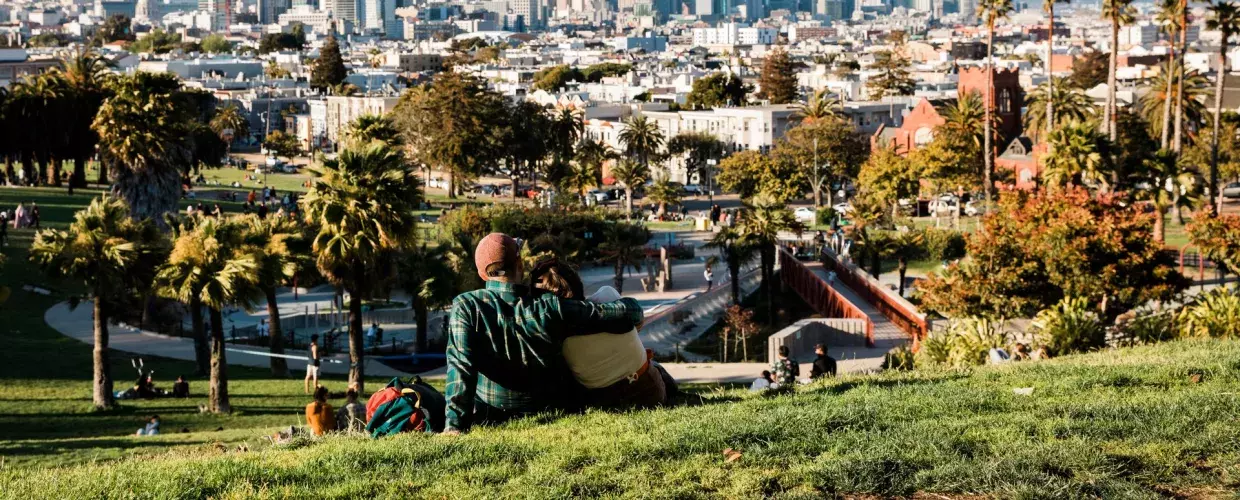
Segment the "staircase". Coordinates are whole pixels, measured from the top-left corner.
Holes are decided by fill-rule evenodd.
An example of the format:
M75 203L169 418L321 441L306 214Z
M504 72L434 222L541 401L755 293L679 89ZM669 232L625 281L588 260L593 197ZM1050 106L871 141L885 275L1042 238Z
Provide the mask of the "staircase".
M687 352L677 346L683 346L697 339L716 323L725 309L730 305L731 293L731 281L725 281L709 291L690 296L647 320L639 333L645 347L660 354L669 355L679 352L684 359L690 361L708 361L709 357ZM740 275L740 296L743 298L756 291L760 283L760 271L756 268Z

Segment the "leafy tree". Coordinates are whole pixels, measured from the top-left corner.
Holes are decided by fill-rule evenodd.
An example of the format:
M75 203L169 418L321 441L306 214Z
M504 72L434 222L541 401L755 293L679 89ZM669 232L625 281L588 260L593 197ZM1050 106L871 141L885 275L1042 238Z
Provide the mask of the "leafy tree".
M260 54L267 54L273 52L283 51L287 50L296 51L302 50L304 46L305 40L292 33L270 33L263 35L260 41L258 50Z
M665 175L661 175L648 187L647 192L651 202L657 204L658 208L657 214L661 216L666 213L666 205L679 203L681 194L680 188L669 181Z
M741 300L739 287L740 279L740 271L743 266L753 260L758 254L759 248L747 239L737 228L725 227L714 235L704 247L719 251L723 261L728 269L730 280L731 303L738 306Z
M1072 72L1069 78L1074 87L1086 89L1091 89L1107 81L1108 71L1108 55L1099 51L1088 51L1073 59Z
M855 177L858 169L869 154L869 141L857 132L851 121L837 118L829 118L802 124L788 131L783 140L778 143L772 154L776 162L788 163L807 172L803 175L808 181L816 209L823 205L822 192L827 192L827 205L833 202L832 185L838 180Z
M495 125L504 123L506 110L503 97L488 89L483 81L475 77L457 72L442 72L437 74L430 85L422 88L413 88L405 92L391 114L393 121L401 132L417 160L425 164L442 168L449 172L449 197L454 198L457 193L458 182L480 174L483 170L511 153L503 144L505 127Z
M829 89L821 89L813 93L807 103L798 106L798 110L797 114L801 119L803 124L812 124L818 121L837 117L841 104L839 100L831 96Z
M263 146L266 150L276 156L281 156L291 160L300 153L300 145L297 138L280 130L274 130L264 139Z
M718 72L695 80L691 90L686 99L686 103L690 109L704 109L731 106L743 106L747 100L747 95L753 91L752 87L730 72Z
M713 174L707 171L710 167L709 160L717 160L723 157L727 150L727 146L715 136L707 132L682 132L669 140L667 144L668 155L677 156L684 155L686 171L691 174L698 174L700 183L705 183L708 175Z
M605 143L588 138L583 138L577 147L573 169L567 179L567 184L577 190L578 194L585 196L585 189L602 184L602 171L604 163L619 158Z
M1157 152L1153 158L1146 160L1141 171L1136 176L1135 183L1138 187L1136 194L1139 199L1149 201L1155 212L1153 232L1155 240L1160 243L1165 243L1165 218L1168 210L1173 207L1179 207L1196 199L1196 194L1200 186L1200 181L1197 173L1185 167L1184 163L1178 162L1173 152L1165 149Z
M338 42L334 35L330 35L320 50L320 56L315 62L311 74L310 84L312 88L324 90L343 84L348 74L340 50Z
M97 47L109 43L117 41L134 41L135 37L132 31L131 20L126 16L122 14L115 14L105 19L91 39L91 45Z
M303 202L307 221L320 227L312 246L318 269L328 281L348 292L348 328L351 366L349 381L364 393L364 353L362 317L362 300L386 284L391 272L395 255L413 244L417 230L414 212L423 197L417 171L401 152L379 142L374 142L360 150L344 149L336 159L326 160L323 166L314 170L316 176Z
M133 221L125 201L106 194L95 199L84 209L76 213L67 230L46 229L37 233L30 250L30 258L49 274L79 280L94 297L93 397L92 402L96 409L109 410L115 405L109 355L109 322L122 302L117 298L127 294L142 276L137 271L143 254L148 252L158 239L158 234L147 221Z
M618 292L623 292L624 272L628 269L640 271L641 262L645 259L645 246L651 236L650 231L642 225L617 222L608 226L605 232L604 241L600 247L604 262L610 262L614 268L613 285Z
M1048 81L1038 86L1027 95L1028 112L1025 116L1025 130L1031 133L1035 139L1042 138L1052 130L1048 113L1048 109L1054 109L1054 122L1057 126L1067 123L1078 123L1090 121L1096 116L1097 110L1092 99L1080 89L1072 86L1069 79L1065 77L1054 77L1052 82Z
M206 36L199 42L204 52L215 54L226 53L231 52L232 48L232 44L221 34L214 33Z
M1227 55L1230 40L1240 29L1240 6L1231 1L1222 0L1210 6L1206 29L1219 30L1221 39L1218 63L1219 69L1215 77L1216 82L1213 112L1213 131L1211 145L1211 158L1207 189L1210 204L1209 211L1216 216L1222 210L1222 199L1219 193L1220 131L1223 103L1224 83L1228 61Z
M229 103L216 109L216 112L209 125L212 130L228 143L230 147L232 143L238 139L249 135L249 121L241 112L240 108L234 103Z
M767 54L764 60L758 84L759 90L757 94L757 98L767 100L772 104L791 104L797 99L798 91L798 86L795 67L787 51L780 49L776 49Z
M762 289L766 307L766 316L768 323L774 323L774 279L775 249L778 244L778 234L783 231L793 231L799 234L804 229L804 225L796 219L792 212L786 208L786 204L771 196L763 194L753 198L750 202L745 204L745 212L739 225L739 230L748 243L758 246L761 265Z
M429 247L424 243L401 254L398 264L398 275L399 285L411 296L411 307L414 311L416 324L415 337L415 353L428 353L427 336L429 329L429 310L440 308L450 304L457 291L455 286L455 274L449 263L447 246Z
M632 65L623 63L603 62L586 67L581 73L584 81L589 82L600 82L603 78L608 77L621 76L629 73L632 69Z
M918 183L923 174L907 157L900 155L890 148L884 148L874 152L861 168L857 180L861 189L890 205L893 219L897 216L899 205L898 201L916 195L918 191Z
M290 284L295 276L309 265L304 257L309 249L299 223L288 218L278 217L260 218L252 214L238 220L242 227L240 254L254 263L252 279L255 289L265 302L268 316L270 353L284 354L283 333L276 291L278 287ZM271 374L276 377L288 377L287 361L283 357L273 356L270 361Z
M291 77L291 72L288 70L282 67L273 59L267 62L269 63L264 68L264 74L270 79L283 79Z
M960 127L940 126L935 128L935 133L931 142L917 150L910 157L910 161L920 173L923 179L934 192L955 191L963 187L980 185L983 165L978 137L969 135L968 131Z
M1112 196L1093 196L1082 188L1069 188L1057 193L1008 192L1001 198L998 213L983 220L983 230L973 233L968 242L968 258L939 274L933 274L920 283L922 307L949 317L981 316L994 318L1031 316L1068 296L1084 298L1106 319L1154 300L1170 300L1189 284L1176 270L1169 256L1162 252L1162 245L1153 239L1153 216Z
M167 262L160 267L155 279L160 293L166 297L178 300L192 308L206 308L210 319L210 380L208 402L209 412L226 414L232 411L228 391L227 364L222 310L233 305L250 306L252 281L255 276L255 263L251 257L240 252L242 226L233 220L219 220L214 217L196 216L185 223L178 232Z
M1131 5L1133 0L1102 0L1102 16L1111 22L1111 31L1109 65L1107 82L1108 88L1107 102L1103 111L1103 125L1109 140L1116 143L1118 136L1117 120L1118 104L1116 97L1117 89L1117 75L1119 44L1119 33L1120 27L1134 22L1135 16L1135 11Z
M29 47L52 48L63 46L65 42L61 35L56 33L44 32L27 39L27 44Z
M1098 132L1094 123L1075 123L1061 126L1048 138L1050 152L1044 159L1044 168L1043 177L1048 185L1053 189L1063 186L1083 185L1097 186L1104 191L1109 190L1111 185L1110 174L1113 167L1108 156L1103 154L1107 150L1106 139Z
M633 211L633 205L632 203L634 190L644 184L648 178L649 174L649 169L645 166L629 158L624 158L611 171L612 176L623 186L625 193L626 217L631 218Z
M537 170L537 165L548 155L551 144L550 135L552 130L551 118L543 107L532 101L527 100L509 101L505 100L502 105L500 119L495 121L501 123L498 143L500 146L497 153L501 156L507 168L505 172L512 184L511 189L513 201L519 196L519 180Z
M738 193L742 199L748 199L760 195L764 195L779 203L785 203L789 200L797 198L810 189L810 181L806 174L806 169L787 161L776 161L768 155L764 155L756 151L747 150L732 155L720 162L720 170L717 180L724 190Z
M147 35L137 40L129 45L128 49L134 52L161 54L167 53L177 48L182 41L181 34L167 32L159 28L155 28Z
M1232 274L1240 274L1240 216L1230 215L1215 217L1204 217L1195 219L1188 229L1192 242L1200 248L1203 254L1213 261L1224 267Z
M537 71L533 78L534 83L533 88L550 92L556 91L566 86L569 82L573 81L582 82L585 78L577 69L567 65L560 65Z
M870 67L878 72L867 79L867 90L872 98L880 99L887 96L904 96L913 94L915 83L908 69L910 63L909 59L889 50L884 50L875 53L875 61Z

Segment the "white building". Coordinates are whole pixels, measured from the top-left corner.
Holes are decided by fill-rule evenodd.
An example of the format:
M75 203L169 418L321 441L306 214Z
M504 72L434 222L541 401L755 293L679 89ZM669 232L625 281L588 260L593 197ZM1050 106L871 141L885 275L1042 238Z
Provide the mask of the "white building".
M1155 24L1147 22L1140 23L1120 28L1118 41L1121 47L1128 45L1131 46L1148 46L1153 44L1159 40L1159 26Z
M338 143L346 127L360 116L367 115L384 115L391 111L399 101L399 97L345 96L329 96L325 98L326 104L324 123L327 140L332 143ZM316 110L311 107L312 120Z
M765 28L749 27L739 23L722 23L714 28L693 28L693 45L698 46L721 45L766 45L775 43L779 30L772 28Z

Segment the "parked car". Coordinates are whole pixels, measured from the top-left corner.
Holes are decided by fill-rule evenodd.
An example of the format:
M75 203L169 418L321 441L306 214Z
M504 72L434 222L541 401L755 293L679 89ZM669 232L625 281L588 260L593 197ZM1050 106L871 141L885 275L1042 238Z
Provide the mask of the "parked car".
M854 210L851 204L847 202L841 202L836 204L832 207L835 211L837 213L841 215L847 215L853 212Z
M448 189L448 181L444 178L439 177L435 177L430 180L427 186L431 188L444 189Z
M690 184L683 186L684 195L691 196L699 196L707 194L705 188L699 185L695 184Z
M1240 198L1240 182L1235 182L1228 184L1222 189L1221 193L1224 198L1233 199Z
M596 189L597 190L592 190L587 193L588 197L593 199L596 203L603 203L611 199L611 195L609 191Z
M816 221L816 212L813 207L798 207L794 212L795 218L800 221L812 224Z

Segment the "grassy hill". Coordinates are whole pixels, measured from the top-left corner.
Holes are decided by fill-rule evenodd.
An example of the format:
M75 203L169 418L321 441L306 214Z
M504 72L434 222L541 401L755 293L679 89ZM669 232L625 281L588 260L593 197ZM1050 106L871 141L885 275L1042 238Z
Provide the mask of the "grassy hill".
M408 435L375 441L361 437L335 436L292 448L237 450L232 446L211 446L120 461L64 468L0 470L0 496L72 498L151 497L531 497L618 496L821 497L827 495L913 495L921 493L1036 498L1097 497L1164 497L1207 498L1233 495L1240 482L1240 399L1240 341L1184 341L956 373L896 373L837 379L781 395L760 395L722 388L695 396L693 405L651 411L534 417L460 437ZM729 463L722 450L738 449L743 456ZM1034 387L1032 396L1014 395L1012 388Z

